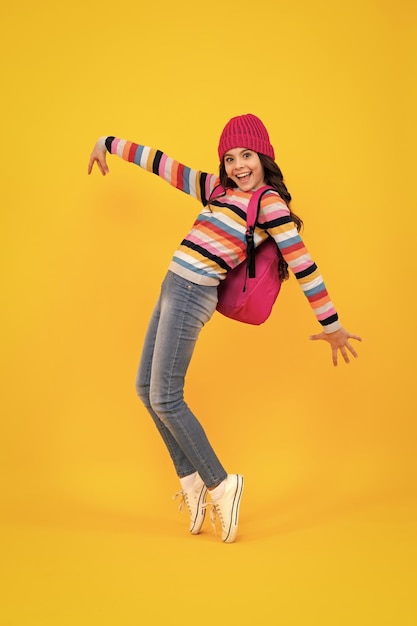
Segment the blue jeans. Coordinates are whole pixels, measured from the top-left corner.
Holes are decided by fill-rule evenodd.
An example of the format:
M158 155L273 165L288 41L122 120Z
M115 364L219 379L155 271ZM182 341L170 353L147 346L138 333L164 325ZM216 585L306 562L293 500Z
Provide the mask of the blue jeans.
M195 284L168 270L161 288L161 293L153 312L146 335L136 382L137 393L152 417L165 443L173 461L177 474L181 478L197 471L208 488L215 487L226 478L227 474L216 455L201 425L184 400L184 387L185 377L199 334L205 323L209 321L216 308L217 300L217 287Z

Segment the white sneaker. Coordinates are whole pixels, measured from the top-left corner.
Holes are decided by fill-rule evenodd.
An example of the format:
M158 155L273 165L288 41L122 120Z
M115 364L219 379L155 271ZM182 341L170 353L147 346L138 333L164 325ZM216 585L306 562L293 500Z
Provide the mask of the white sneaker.
M179 505L179 511L182 512L185 505L188 509L190 516L190 529L191 534L198 534L200 531L205 518L206 509L205 507L205 503L207 492L207 488L198 475L195 480L193 486L187 490L182 490L176 493L173 498L181 497Z
M222 540L226 543L232 543L236 538L238 527L240 503L243 490L244 478L240 475L232 474L227 476L224 494L217 500L211 502L205 506L210 506L210 516L214 530L216 517L220 520L222 531Z

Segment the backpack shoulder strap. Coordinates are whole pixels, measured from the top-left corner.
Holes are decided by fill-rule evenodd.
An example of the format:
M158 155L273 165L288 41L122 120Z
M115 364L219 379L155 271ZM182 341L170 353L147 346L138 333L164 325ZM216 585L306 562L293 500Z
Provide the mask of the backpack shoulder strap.
M245 236L246 238L246 245L247 257L246 261L247 267L246 276L250 278L254 278L256 274L255 265L254 227L258 217L260 206L260 201L263 195L269 190L274 189L273 187L265 185L254 191L250 199L247 211L247 224Z
M260 201L263 195L269 190L274 190L274 188L268 185L264 185L252 193L249 203L247 211L247 230L253 228L256 223L259 212L260 206Z
M213 189L208 200L208 204L213 200L225 194L225 190L221 184L217 184Z

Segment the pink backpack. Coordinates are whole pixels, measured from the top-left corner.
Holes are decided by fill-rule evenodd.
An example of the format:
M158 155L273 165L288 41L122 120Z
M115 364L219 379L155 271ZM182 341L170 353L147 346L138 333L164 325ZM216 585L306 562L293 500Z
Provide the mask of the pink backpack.
M256 325L260 325L268 319L281 287L281 282L278 271L279 255L276 242L270 237L255 249L253 235L255 226L259 211L261 197L268 190L273 188L269 186L264 186L252 193L247 212L247 224L246 233L247 259L232 270L228 271L226 277L219 285L217 310L224 315L241 322ZM213 190L210 201L225 193L223 187L219 186Z

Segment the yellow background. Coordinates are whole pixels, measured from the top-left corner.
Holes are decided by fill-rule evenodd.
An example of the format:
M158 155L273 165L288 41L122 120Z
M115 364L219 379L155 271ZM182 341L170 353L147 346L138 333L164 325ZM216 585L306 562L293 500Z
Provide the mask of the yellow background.
M1 161L2 351L0 624L6 626L118 625L203 623L299 626L416 624L416 443L415 232L416 228L415 155L416 7L411 1L357 0L347 3L303 0L200 4L186 0L51 3L10 3L2 9L2 136ZM265 122L294 201L293 208L305 221L304 238L321 271L345 327L363 336L359 360L333 369L327 344L308 341L319 328L294 279L287 283L270 320L261 328L246 327L216 315L202 334L187 380L187 396L228 470L246 475L239 541L228 547L212 534L208 520L200 537L189 536L186 516L180 516L170 498L178 487L167 453L134 392L134 376L147 321L172 252L199 210L198 204L151 175L112 156L109 177L85 174L90 152L97 137L109 134L155 146L192 167L216 172L218 135L231 116L253 112Z

